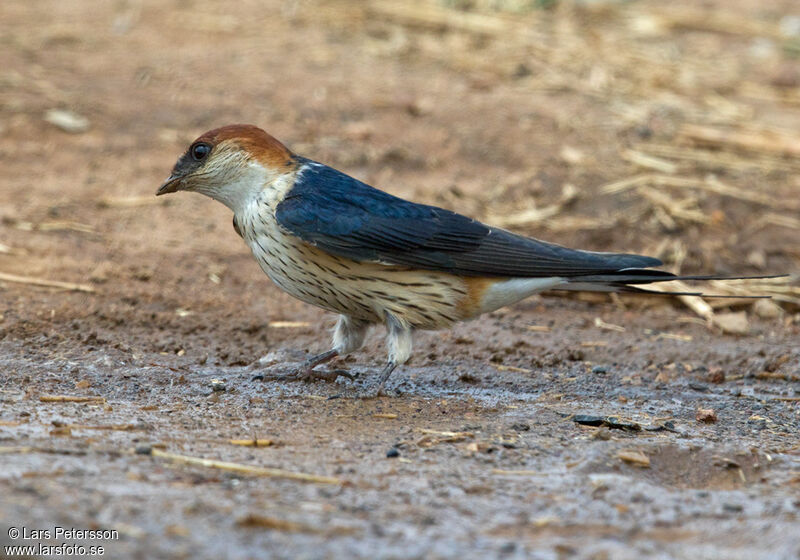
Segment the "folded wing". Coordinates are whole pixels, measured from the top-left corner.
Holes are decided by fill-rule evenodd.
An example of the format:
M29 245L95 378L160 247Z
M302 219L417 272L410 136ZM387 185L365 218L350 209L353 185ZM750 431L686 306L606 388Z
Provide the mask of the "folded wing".
M277 208L276 216L280 225L305 241L329 253L359 261L372 261L471 276L520 277L576 277L625 271L626 278L640 276L643 283L666 279L672 274L659 271L632 271L662 264L658 259L638 255L590 252L571 249L514 234L498 228L494 228L448 210L410 202L385 193L329 167L306 160L301 172L294 186Z

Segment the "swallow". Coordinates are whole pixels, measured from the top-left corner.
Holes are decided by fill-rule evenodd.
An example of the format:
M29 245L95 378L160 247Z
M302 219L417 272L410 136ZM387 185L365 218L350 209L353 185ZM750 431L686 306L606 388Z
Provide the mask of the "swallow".
M653 268L663 264L659 259L643 255L576 250L510 232L442 208L407 201L370 186L331 167L296 154L257 126L237 124L214 129L199 136L179 159L156 195L190 190L218 200L233 211L233 228L249 247L262 270L280 288L301 301L340 315L333 332L332 349L309 358L290 378L335 380L346 371L318 372L314 367L361 348L369 326L383 322L387 330L388 361L379 374L376 394L380 393L393 370L412 356L412 331L444 329L547 290L656 293L640 286L672 280L713 279L717 276L680 276Z

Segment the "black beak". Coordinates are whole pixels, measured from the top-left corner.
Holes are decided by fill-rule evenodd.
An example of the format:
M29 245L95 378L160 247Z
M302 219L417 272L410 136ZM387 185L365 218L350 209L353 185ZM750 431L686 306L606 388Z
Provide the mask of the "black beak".
M173 193L179 190L181 190L183 177L179 175L171 175L159 188L156 193L156 197L164 194Z

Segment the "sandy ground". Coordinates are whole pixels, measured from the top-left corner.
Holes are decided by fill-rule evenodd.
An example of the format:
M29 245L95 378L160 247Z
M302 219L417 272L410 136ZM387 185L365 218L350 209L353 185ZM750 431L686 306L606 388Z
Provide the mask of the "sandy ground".
M723 319L714 326L680 302L662 299L539 296L444 333L417 333L415 357L388 382L397 396L368 400L354 398L384 359L381 331L371 335L366 349L334 364L360 374L354 383L259 382L250 364L267 354L267 371L286 372L309 352L325 350L334 317L293 300L268 282L232 229L227 209L199 196L152 197L188 142L209 128L233 122L258 123L300 153L328 163L393 193L447 207L542 238L588 249L646 252L687 273L799 273L800 63L796 4L758 1L676 3L666 12L659 2L537 3L533 10L524 2L237 2L235 8L189 0L129 2L1 2L0 6L0 273L79 284L89 292L0 280L0 523L2 544L35 544L38 539L8 539L9 529L115 529L119 538L100 542L109 558L663 558L788 559L800 557L800 319L796 283L781 283L772 306L736 301L714 312ZM284 477L187 463L174 455L287 471ZM698 409L714 409L716 422L697 421ZM733 335L729 312L748 322ZM83 402L53 402L52 395L83 398ZM302 483L290 473L328 477ZM257 439L258 448L231 442Z

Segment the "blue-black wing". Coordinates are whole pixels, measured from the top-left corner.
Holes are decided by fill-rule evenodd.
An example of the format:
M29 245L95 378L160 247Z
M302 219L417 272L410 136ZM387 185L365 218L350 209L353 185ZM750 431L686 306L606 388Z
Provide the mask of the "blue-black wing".
M358 261L371 261L471 276L522 277L571 277L611 273L624 270L626 277L646 283L672 275L659 271L629 270L662 265L658 259L638 255L589 252L569 249L488 226L475 220L441 208L413 203L385 193L327 166L304 160L305 165L295 184L277 208L276 215L279 225L305 241L329 253Z

